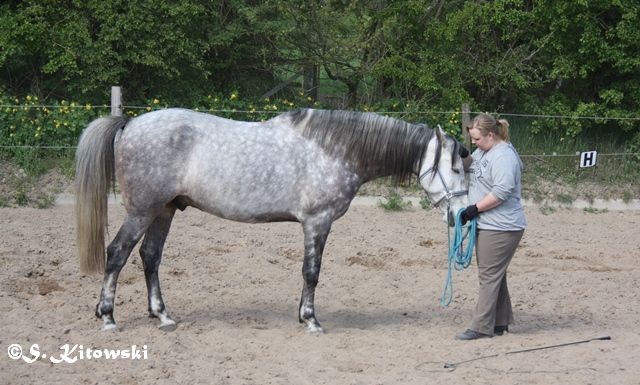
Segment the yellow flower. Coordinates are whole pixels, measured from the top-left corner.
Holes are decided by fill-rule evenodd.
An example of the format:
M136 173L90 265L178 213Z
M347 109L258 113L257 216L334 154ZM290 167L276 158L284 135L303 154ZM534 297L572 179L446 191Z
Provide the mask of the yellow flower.
M27 95L26 98L27 101L31 101L32 99L33 98L29 95Z
M158 99L154 98L153 100L153 104L159 104L160 102Z
M234 100L238 98L238 94L235 92L233 92L230 96L230 100Z
M147 111L151 111L151 107L149 106L147 106L146 109Z
M91 104L87 103L85 106L86 111L87 110L91 110L92 108Z

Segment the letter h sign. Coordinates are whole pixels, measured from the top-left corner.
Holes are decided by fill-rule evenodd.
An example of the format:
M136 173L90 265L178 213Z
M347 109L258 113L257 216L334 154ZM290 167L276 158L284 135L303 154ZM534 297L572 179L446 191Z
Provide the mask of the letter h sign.
M586 152L581 152L580 155L580 168L592 167L596 165L597 155L597 151L590 151Z

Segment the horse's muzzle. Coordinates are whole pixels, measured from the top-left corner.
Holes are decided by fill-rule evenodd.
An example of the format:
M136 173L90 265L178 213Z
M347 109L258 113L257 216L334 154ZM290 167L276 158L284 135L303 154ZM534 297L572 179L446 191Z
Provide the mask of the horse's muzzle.
M454 227L455 225L455 217L452 211L450 210L448 210L447 216L447 220L449 227Z

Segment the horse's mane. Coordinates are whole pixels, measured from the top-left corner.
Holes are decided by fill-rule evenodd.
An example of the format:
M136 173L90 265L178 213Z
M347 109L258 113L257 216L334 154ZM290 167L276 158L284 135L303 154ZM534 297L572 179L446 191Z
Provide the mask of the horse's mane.
M303 136L312 139L327 152L335 156L342 156L356 168L381 175L388 175L393 177L396 182L402 182L409 179L413 173L420 169L423 156L429 142L435 131L421 124L411 124L398 119L382 116L374 113L331 110L300 109L286 113L290 118L293 125L300 128ZM438 146L434 167L439 163L440 147Z

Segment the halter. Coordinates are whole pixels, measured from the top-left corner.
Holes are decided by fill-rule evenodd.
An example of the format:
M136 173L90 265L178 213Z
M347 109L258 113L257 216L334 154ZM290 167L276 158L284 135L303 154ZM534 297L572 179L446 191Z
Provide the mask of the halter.
M435 171L445 189L445 194L439 199L432 204L437 208L441 202L446 199L448 209L450 206L450 202L452 198L460 196L467 195L469 190L450 191L441 173L437 167ZM433 173L435 168L431 167L419 176L419 182L428 174Z
M434 204L435 207L438 207L441 202L446 199L447 203L447 213L450 209L450 202L452 198L460 196L467 195L469 190L450 191L439 169L432 166L419 176L418 180L419 184L423 178L429 173L436 172L443 186L444 186L445 192L444 196L437 200ZM438 128L441 129L441 128L438 124Z

